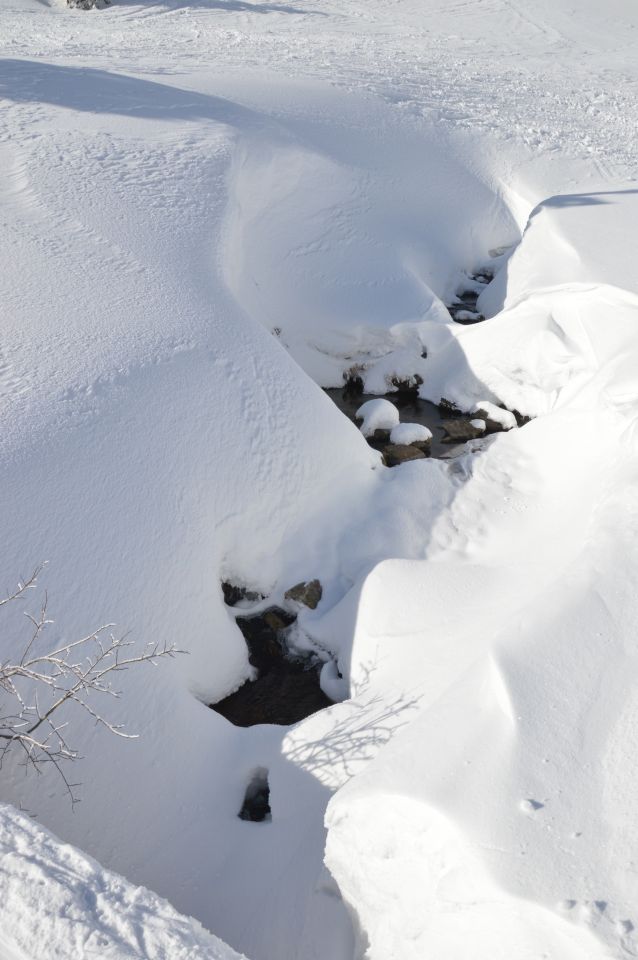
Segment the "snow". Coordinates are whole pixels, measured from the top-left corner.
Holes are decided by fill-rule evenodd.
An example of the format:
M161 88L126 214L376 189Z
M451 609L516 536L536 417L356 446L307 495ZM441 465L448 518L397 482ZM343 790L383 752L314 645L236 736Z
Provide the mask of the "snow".
M179 914L164 900L142 887L135 886L70 845L62 843L49 832L13 808L3 804L0 808L0 894L4 906L0 944L3 960L46 960L51 957L106 958L116 960L239 960L239 955L203 929L197 921Z
M478 402L473 408L471 412L475 414L487 415L487 418L497 423L505 430L513 429L518 425L515 416L511 411L505 410L488 401L484 400Z
M364 437L372 436L377 429L384 430L392 430L399 422L399 412L396 406L389 401L382 399L373 399L366 402L360 406L356 412L356 418L363 420L360 429Z
M425 442L432 439L432 432L425 426L419 424L406 422L395 425L392 429L390 435L390 442L394 444L404 444L409 445L418 442Z
M384 356L363 373L364 392L371 394L383 394L397 392L397 383L401 383L405 387L415 388L421 385L427 373L427 366L424 358L414 351L404 350L394 350Z
M52 638L75 638L108 621L139 641L175 642L188 653L154 671L127 671L108 715L140 738L125 742L67 715L82 758L72 767L83 800L73 811L54 771L27 778L17 759L3 763L2 795L110 869L152 889L253 960L436 958L619 958L638 954L635 865L636 720L638 313L636 246L637 13L630 1L490 0L352 0L119 2L90 14L32 0L1 0L0 122L1 484L4 507L0 576L7 589L43 559L50 561L29 609L48 591ZM228 951L151 894L141 894L3 807L5 909L0 925L7 955L30 956L50 937L62 955L75 955L55 905L81 917L78 933L98 949L102 918L85 889L101 900L117 950L136 950L114 919L137 895L162 949ZM281 602L287 587L317 577L323 585L322 609L300 611L298 631L322 653L322 687L339 702L292 728L235 728L207 707L251 676L245 647L218 585L223 576ZM501 405L536 418L446 462L427 459L390 472L321 390L353 368L363 371L367 389L385 394L398 374L421 377L420 396L471 410ZM480 268L497 271L477 303L486 321L466 327L452 323L443 304ZM273 821L247 824L236 816L255 770L267 770ZM71 871L51 871L37 901L28 882L43 848L49 865L70 857ZM19 656L25 641L22 616L3 621L7 655ZM34 941L32 912L42 908L42 937Z

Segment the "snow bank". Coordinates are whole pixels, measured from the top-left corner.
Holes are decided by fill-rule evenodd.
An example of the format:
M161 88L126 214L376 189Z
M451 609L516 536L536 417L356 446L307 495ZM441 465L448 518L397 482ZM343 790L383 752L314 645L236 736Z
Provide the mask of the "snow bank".
M628 732L635 709L635 625L638 614L634 586L633 512L638 400L638 301L630 272L624 289L609 285L610 273L602 271L599 283L550 282L531 288L494 319L458 333L429 354L427 386L467 408L484 406L486 387L511 406L540 416L522 429L500 434L471 464L460 465L466 481L433 526L425 563L391 562L376 568L356 589L356 616L346 604L316 627L318 637L338 651L356 698L380 699L394 718L386 738L375 732L366 766L337 793L329 805L327 862L358 917L367 956L374 960L395 952L418 958L426 949L453 960L472 942L472 957L487 958L540 954L595 958L636 954L635 882L627 850L634 848L636 828L627 805L636 788L636 773L622 761L633 751ZM554 243L531 226L510 265L548 261L557 278L581 257L576 241L561 272L562 222L556 212ZM598 206L583 204L577 215L586 257L622 263L626 235L611 230L596 234ZM346 656L336 635L350 629L355 639ZM617 222L628 224L632 214L624 210ZM570 224L576 215L569 204L565 214Z
M329 94L305 83L291 91L287 86L271 87L267 96L296 111L301 89L315 113L301 124L283 123L266 139L261 130L248 129L241 138L230 183L225 274L229 287L246 312L275 333L298 363L322 386L341 386L343 372L358 362L365 368L380 359L365 375L367 391L385 394L395 373L411 377L421 371L425 323L449 324L449 315L442 302L453 297L463 265L485 258L490 247L515 230L509 208L463 157L456 158L436 135L428 135L426 146L418 129L377 99L346 97L334 89ZM463 229L470 218L475 225L471 232Z
M395 793L370 795L351 804L346 813L330 811L327 861L337 874L346 897L358 905L360 922L365 932L359 946L360 954L375 960L394 955L410 960L418 960L432 950L440 960L454 960L466 956L507 960L512 957L533 957L540 951L569 960L579 960L608 957L587 929L574 929L548 907L513 897L507 899L493 882L478 854L442 813ZM341 858L340 841L347 837L350 860L346 864ZM601 908L590 904L591 913L601 913ZM568 914L571 908L565 905L563 913Z
M11 807L2 804L0 808L0 895L3 906L0 928L0 948L4 960L47 960L52 957L78 957L110 960L240 960L239 955L207 931L195 920L181 915L167 902L148 890L133 885L120 876L103 868L94 860L67 844L63 844L50 833Z

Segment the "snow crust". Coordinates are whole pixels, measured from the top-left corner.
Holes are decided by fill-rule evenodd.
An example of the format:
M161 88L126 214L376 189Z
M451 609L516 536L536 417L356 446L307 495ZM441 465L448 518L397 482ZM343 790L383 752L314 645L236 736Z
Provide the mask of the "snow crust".
M636 724L638 309L636 262L636 8L629 0L465 3L296 0L295 4L121 1L91 14L30 0L1 0L0 77L1 401L0 460L3 518L0 580L7 588L45 558L52 637L74 639L106 621L144 641L175 641L189 653L155 672L122 674L122 697L109 708L140 740L118 741L68 715L83 757L76 766L82 800L73 813L53 770L31 779L18 764L3 763L2 795L130 881L151 887L253 960L457 959L471 948L473 960L636 957ZM327 659L321 685L340 702L292 728L233 728L207 706L252 675L242 638L221 596L221 577L249 585L276 603L293 583L316 576L324 588L321 611L301 611L298 629ZM537 419L447 463L422 459L390 471L317 386L339 385L352 366L366 370L366 387L385 390L397 370L422 375L421 396L469 410L490 402ZM29 886L34 855L73 864L69 873L46 872L41 904L67 904L97 950L101 919L75 883L106 884L107 913L132 890L5 809L2 819L12 909L0 921L7 952L36 949L10 922L38 906ZM488 266L498 271L477 305L488 320L471 326L453 325L444 308L469 272ZM178 948L207 935L144 892L145 923ZM254 770L268 769L273 822L253 825L236 817ZM25 631L20 615L9 621L3 657L22 653ZM68 935L48 917L52 937Z

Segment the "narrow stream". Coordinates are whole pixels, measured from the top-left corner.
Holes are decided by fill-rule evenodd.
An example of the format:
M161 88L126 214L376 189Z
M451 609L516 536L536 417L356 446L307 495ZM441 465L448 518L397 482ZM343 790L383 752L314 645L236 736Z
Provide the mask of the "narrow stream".
M445 458L458 451L458 447L452 447L449 442L444 442L445 431L441 424L451 416L448 412L442 412L437 405L422 399L415 393L403 393L398 392L388 394L384 397L398 408L401 422L420 424L427 427L432 433L430 456L437 458ZM364 402L379 398L365 393L353 397L345 388L329 388L324 391L333 401L343 414L359 427L361 422L356 420L356 412ZM368 442L376 449L381 450L388 441L369 438Z
M298 603L314 608L321 598L321 584L315 580L296 585L287 591L283 606L270 606L264 609L264 598L240 585L225 582L221 585L227 607L237 608L236 623L244 636L250 662L256 673L255 678L247 681L235 692L209 706L236 726L246 727L262 724L292 725L333 703L320 687L320 675L323 663L316 655L296 653L290 641L297 617ZM438 405L420 398L417 383L387 394L385 399L397 407L401 424L420 424L432 433L431 440L404 447L390 446L390 430L377 430L366 439L370 446L382 453L387 466L396 466L402 461L390 452L402 451L405 459L430 457L444 459L455 457L464 449L464 441L477 436L472 415L462 413L444 400ZM467 289L461 290L448 308L452 319L463 324L476 323L484 319L477 311L477 301L480 291L491 278L491 271L485 270L469 278ZM362 404L380 397L363 393L362 379L347 380L342 388L327 388L325 392L345 416L359 427L357 413ZM253 816L243 811L238 815L247 820ZM262 798L263 785L257 793ZM491 428L502 429L497 423Z

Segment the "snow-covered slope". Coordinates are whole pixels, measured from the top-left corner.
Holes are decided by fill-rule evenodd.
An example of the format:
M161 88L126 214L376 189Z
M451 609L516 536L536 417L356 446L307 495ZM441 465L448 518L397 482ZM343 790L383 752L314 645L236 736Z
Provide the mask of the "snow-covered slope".
M232 960L239 960L239 955L203 929L197 921L180 915L166 902L144 888L133 886L123 878L103 868L94 860L67 844L63 844L47 831L10 807L3 805L0 809L0 895L2 899L2 928L0 932L0 953L4 960L48 960L53 957L79 957L106 960Z
M2 765L2 799L25 805L55 831L135 882L150 886L253 960L380 958L617 957L636 954L632 798L635 794L635 452L637 309L635 246L636 12L630 0L608 4L507 0L298 1L293 4L220 0L119 1L106 11L85 13L30 0L0 0L0 305L0 480L4 507L0 578L7 588L43 559L54 635L72 639L109 620L138 639L174 642L189 653L158 670L121 675L122 696L109 713L141 738L123 742L68 715L83 758L73 769L83 798L73 813L55 775L27 779L19 766ZM237 687L250 671L242 639L221 598L223 575L278 598L300 578L319 577L325 590L319 608L299 615L302 630L336 656L351 698L289 729L276 727L235 728L205 705ZM418 461L390 471L316 385L338 384L344 368L394 352L413 354L424 375L423 395L460 402L501 401L537 419L452 462ZM474 327L451 325L442 306L469 272L490 262L503 267L480 301L490 319ZM272 823L238 820L244 789L257 768L269 770ZM18 616L3 627L9 656L20 652L25 637Z

